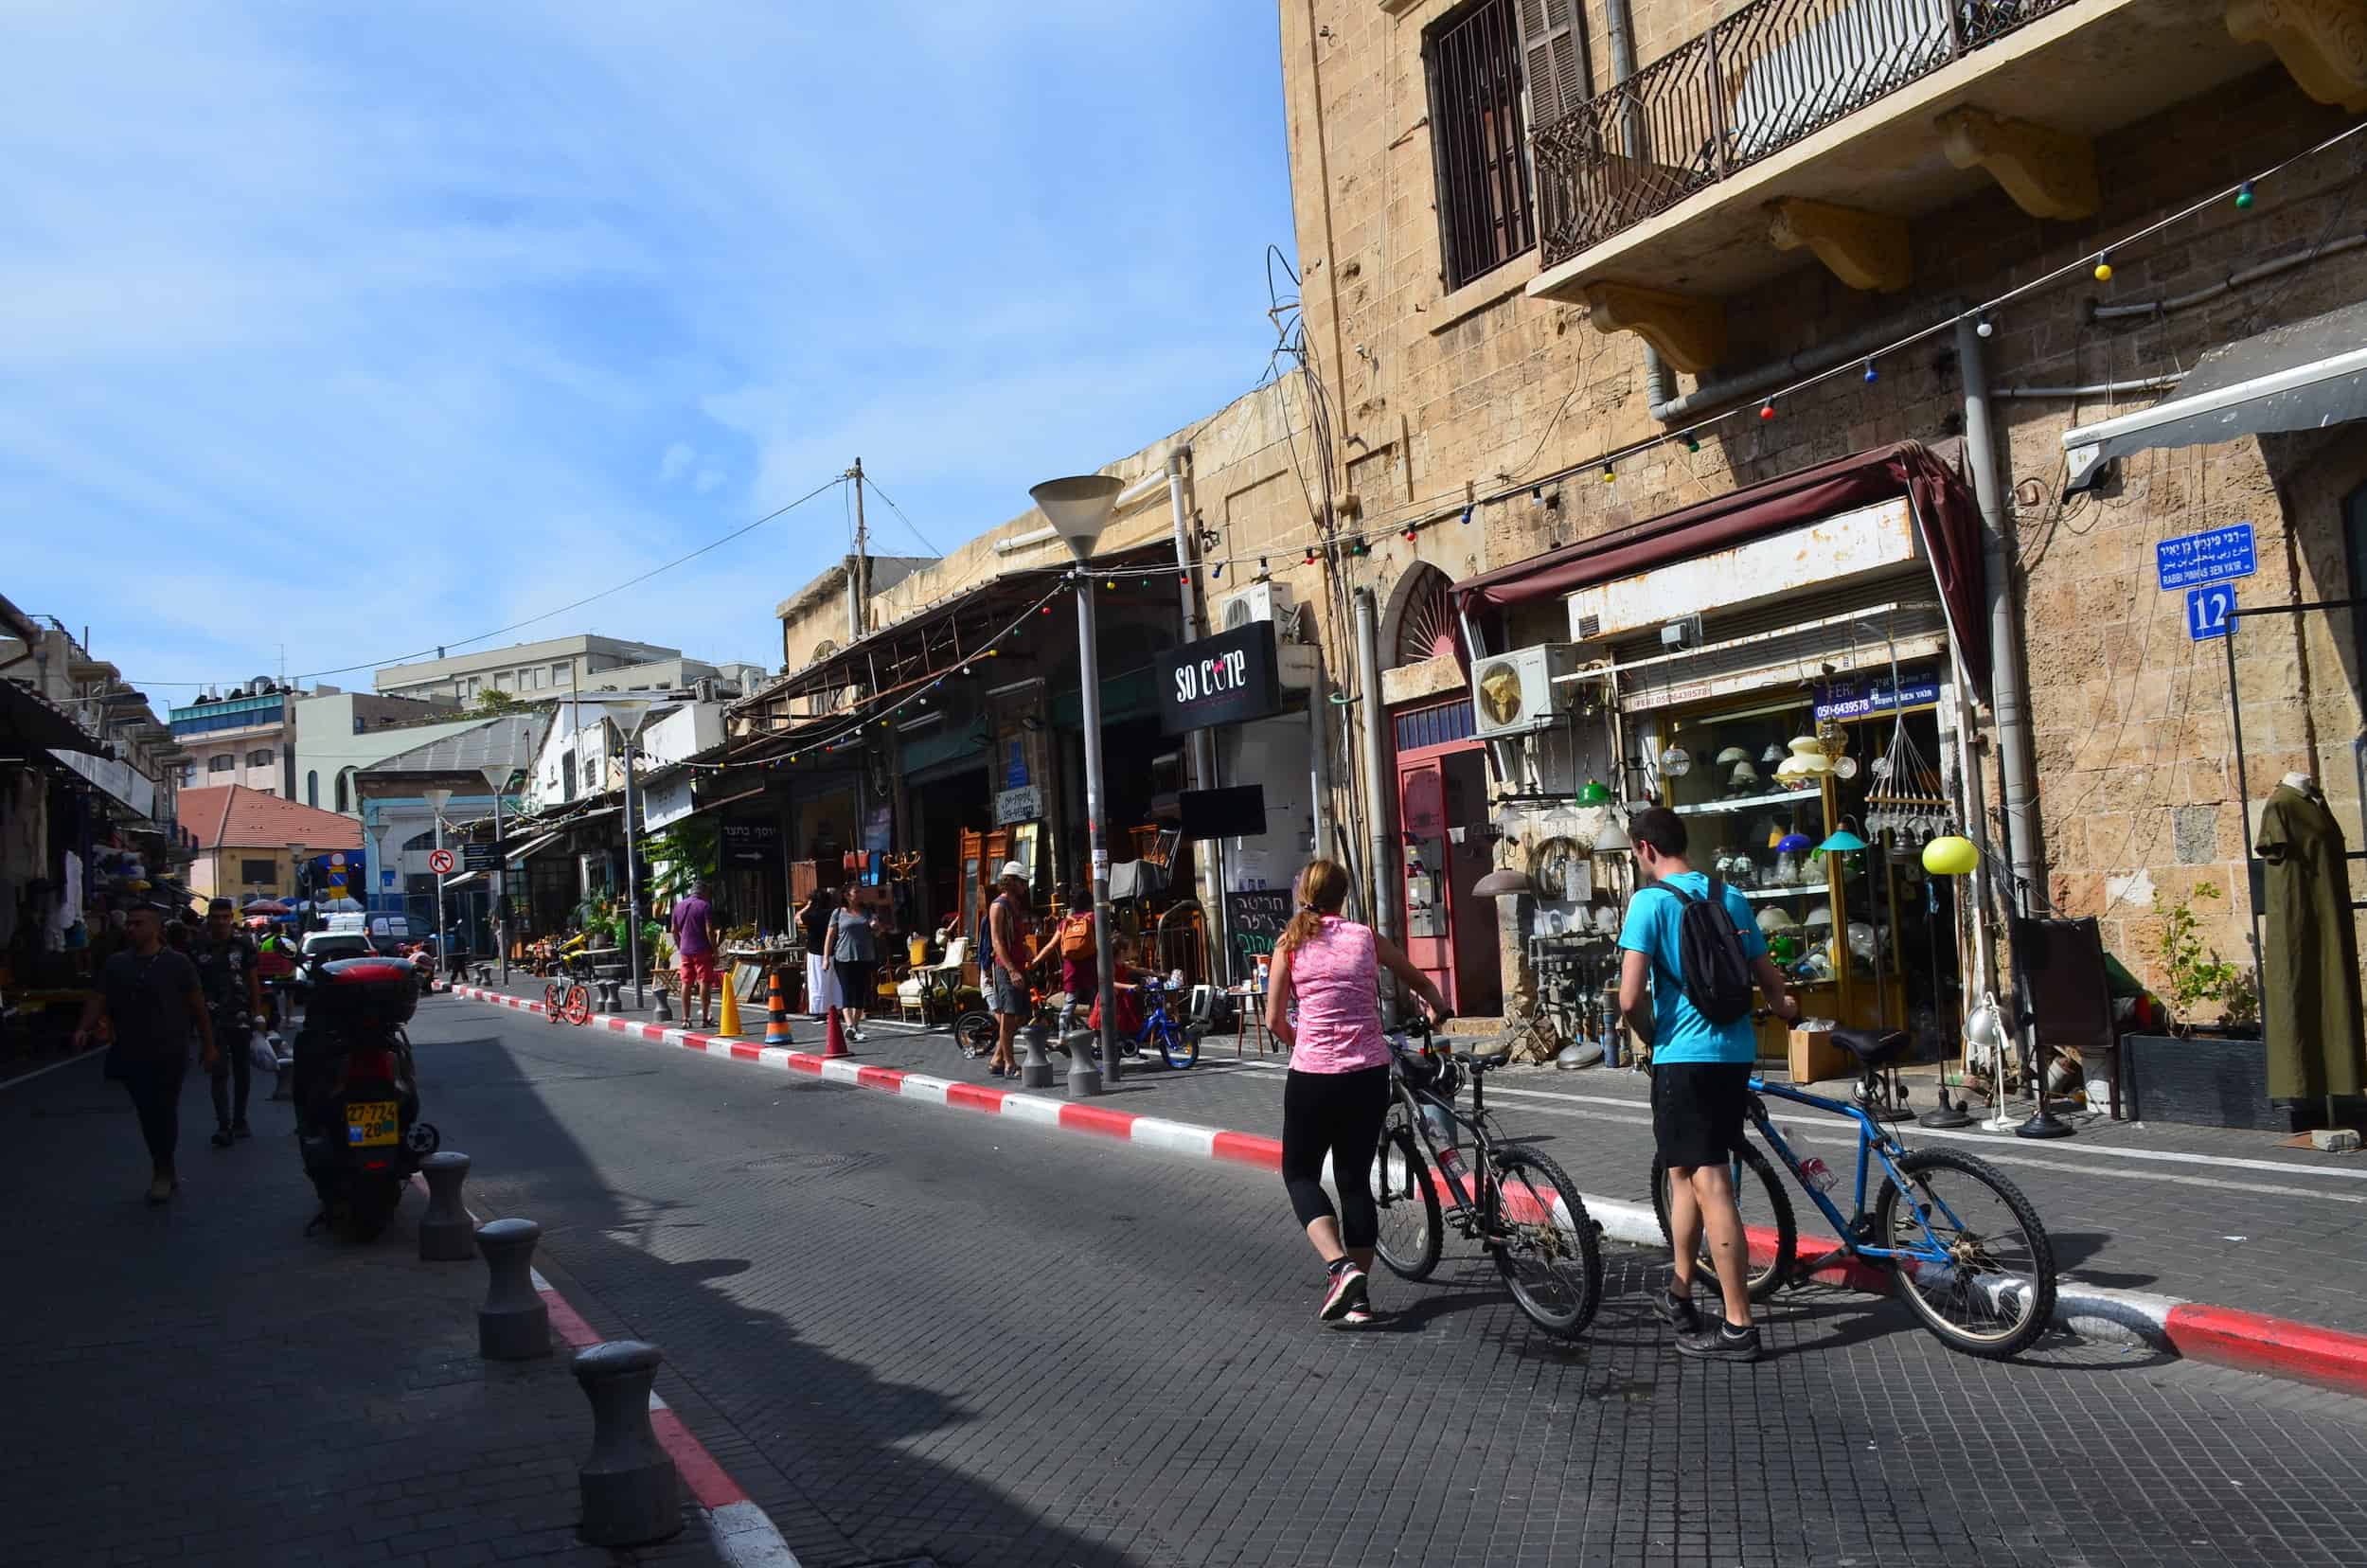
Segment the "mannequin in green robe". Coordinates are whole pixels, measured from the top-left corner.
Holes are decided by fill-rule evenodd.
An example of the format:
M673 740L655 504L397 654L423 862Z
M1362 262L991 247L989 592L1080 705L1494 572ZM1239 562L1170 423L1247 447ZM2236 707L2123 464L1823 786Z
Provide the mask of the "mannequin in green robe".
M2268 1093L2271 1099L2308 1099L2361 1093L2363 1041L2356 932L2344 843L2340 828L2306 775L2287 774L2264 806L2256 849L2265 865L2266 950L2261 1001L2267 1050Z

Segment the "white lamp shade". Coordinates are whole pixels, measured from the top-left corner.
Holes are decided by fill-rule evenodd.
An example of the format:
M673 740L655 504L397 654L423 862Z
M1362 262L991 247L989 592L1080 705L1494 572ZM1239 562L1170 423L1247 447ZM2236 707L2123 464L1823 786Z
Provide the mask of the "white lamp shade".
M450 788L425 788L421 792L421 798L436 811L440 812L448 804L454 793Z
M487 765L480 770L489 788L496 794L501 794L515 771L510 765Z
M1632 839L1619 819L1614 816L1610 818L1602 830L1595 835L1592 851L1596 854L1607 854L1630 850L1634 847Z
M1110 475L1090 474L1053 479L1033 487L1029 494L1045 518L1080 561L1089 557L1124 488L1122 481Z

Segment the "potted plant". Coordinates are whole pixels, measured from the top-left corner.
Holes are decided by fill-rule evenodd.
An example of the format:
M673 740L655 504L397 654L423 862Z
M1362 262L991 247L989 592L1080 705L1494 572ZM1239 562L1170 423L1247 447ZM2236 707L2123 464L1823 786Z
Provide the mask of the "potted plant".
M2198 883L2190 899L2166 906L2159 956L2173 1021L2171 1034L2127 1034L2120 1041L2134 1118L2272 1131L2291 1131L2291 1118L2273 1108L2267 1092L2266 1050L2260 1028L2257 978L2250 969L2228 961L2204 937L2196 905L2220 900L2222 892L2215 883Z

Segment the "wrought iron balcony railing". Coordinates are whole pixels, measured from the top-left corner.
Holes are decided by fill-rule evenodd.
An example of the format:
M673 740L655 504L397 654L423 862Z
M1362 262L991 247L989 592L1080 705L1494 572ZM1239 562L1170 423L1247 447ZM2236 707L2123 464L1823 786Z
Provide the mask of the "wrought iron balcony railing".
M1925 76L2075 0L1754 0L1659 60L1535 133L1533 147L1543 263L1551 268Z

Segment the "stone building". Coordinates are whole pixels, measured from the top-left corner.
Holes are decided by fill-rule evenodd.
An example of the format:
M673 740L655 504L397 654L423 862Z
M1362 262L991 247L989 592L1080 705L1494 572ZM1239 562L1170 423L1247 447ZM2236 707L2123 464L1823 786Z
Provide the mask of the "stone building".
M2154 977L2164 910L2209 882L2233 898L2200 905L2209 936L2233 957L2248 936L2244 815L2287 768L2315 774L2357 843L2360 634L2341 612L2242 622L2235 644L2249 792L2238 791L2224 646L2190 638L2184 595L2157 586L2156 545L2235 523L2252 526L2258 568L2235 586L2246 610L2367 594L2367 448L2344 430L2272 435L2242 414L2216 444L2145 446L2074 476L2064 435L2162 403L2211 351L2269 334L2269 368L2360 347L2356 323L2316 319L2363 297L2355 195L2367 139L2337 140L2367 100L2357 6L2214 0L1799 3L1795 0L1285 0L1280 14L1307 352L1333 425L1325 522L1336 576L1397 606L1433 604L1437 574L1459 582L1726 499L1852 454L1922 442L1988 507L1981 530L1988 629L1894 612L1803 665L1819 692L1878 673L1903 620L1943 685L1963 684L1977 799L2000 883L2019 863L2057 913L2101 917L2106 946ZM1756 584L1732 580L1704 597L1695 648L1768 634ZM1562 597L1481 615L1493 648L1572 638ZM1967 390L1985 381L1997 485L1980 495L1981 453L1966 448ZM1932 599L1931 582L1873 573L1875 597ZM1660 704L1657 746L1686 715L1682 690ZM1607 635L1597 653L1625 668L1646 653ZM1840 590L1803 582L1797 601L1852 603ZM1656 716L1632 707L1625 765ZM2002 775L2020 752L2035 801ZM1630 799L1659 782L1629 773Z

